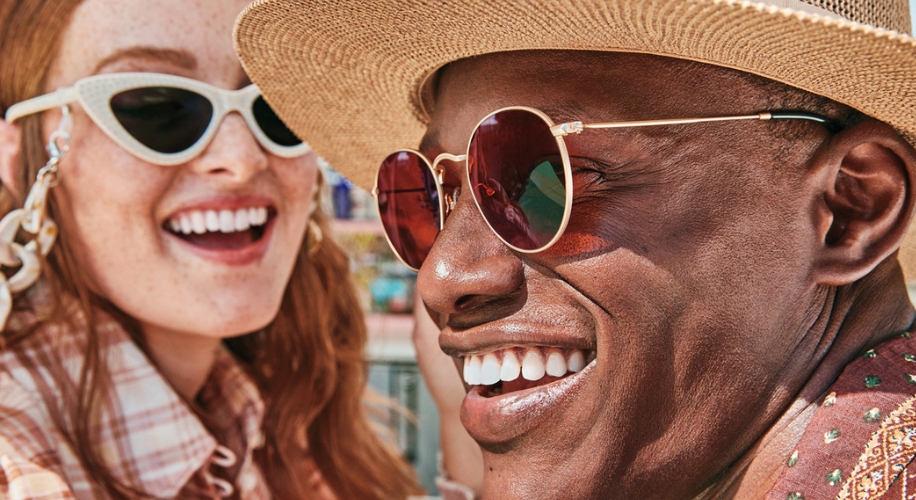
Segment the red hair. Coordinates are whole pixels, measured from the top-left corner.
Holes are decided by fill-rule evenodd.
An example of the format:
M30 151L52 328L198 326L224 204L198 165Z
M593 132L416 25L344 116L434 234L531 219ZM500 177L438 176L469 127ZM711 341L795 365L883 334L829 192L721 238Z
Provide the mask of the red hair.
M325 480L341 499L399 499L421 491L411 467L391 445L382 440L370 422L363 400L366 390L367 363L364 353L367 334L363 315L349 273L349 261L343 250L327 236L312 257L307 254L308 241L302 245L277 317L263 330L223 341L241 362L247 366L261 389L267 408L264 424L265 444L255 455L276 498L305 498L309 494L303 467L309 456L316 462ZM137 498L139 493L117 482L104 466L91 431L97 419L94 410L106 396L110 383L93 326L94 311L102 310L114 316L143 349L144 341L136 322L103 298L92 293L70 234L51 193L49 216L60 223L60 237L43 266L43 279L56 306L66 297L74 297L90 328L85 362L77 387L63 397L68 415L52 416L97 482L114 498ZM30 0L5 2L0 7L0 113L13 104L42 93L48 73L60 49L61 36L80 0ZM18 120L22 133L20 164L14 185L0 187L0 216L18 207L46 158L39 114ZM1 333L0 340L9 347L45 323L73 323L60 307L55 307L30 331ZM314 217L325 235L331 234L325 216L318 211ZM14 303L14 310L29 309L29 302L19 297Z

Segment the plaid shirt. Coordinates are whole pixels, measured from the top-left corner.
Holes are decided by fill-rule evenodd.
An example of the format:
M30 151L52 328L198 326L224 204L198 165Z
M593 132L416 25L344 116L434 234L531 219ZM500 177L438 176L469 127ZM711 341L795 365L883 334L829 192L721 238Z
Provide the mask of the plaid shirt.
M197 399L223 442L219 443L117 322L101 314L98 332L112 383L111 389L98 405L100 426L95 434L102 461L117 480L147 495L159 498L234 498L257 500L271 498L263 477L252 459L252 451L262 443L260 428L264 407L256 386L229 352L220 350L214 367ZM0 499L87 499L108 498L103 487L93 482L86 467L75 452L74 441L56 422L64 421L64 428L71 428L63 401L72 399L84 359L82 352L87 338L84 328L76 332L56 324L44 327L0 355ZM24 319L21 315L12 317L7 328L13 331L22 328ZM49 375L56 366L64 370L67 380Z

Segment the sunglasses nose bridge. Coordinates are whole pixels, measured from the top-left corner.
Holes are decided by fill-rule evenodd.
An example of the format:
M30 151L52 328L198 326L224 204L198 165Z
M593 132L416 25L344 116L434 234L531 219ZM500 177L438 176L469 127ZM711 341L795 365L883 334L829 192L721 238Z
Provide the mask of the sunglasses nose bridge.
M432 169L436 174L440 183L442 182L441 176L440 172L444 172L444 169L439 168L438 164L442 161L461 162L466 161L467 155L454 155L447 153L441 153L436 157L432 163Z
M439 166L440 161L449 161L458 163L463 162L467 159L467 155L454 155L447 153L441 153L436 157L432 163L432 170L435 176L440 192L444 183L444 177L445 169ZM460 188L456 188L452 193L444 193L440 200L442 217L440 226L444 226L445 220L457 203L457 199L460 193Z
M260 93L256 86L252 84L241 89L233 90L214 88L211 93L204 94L212 103L214 108L211 126L214 128L214 133L231 113L238 113L258 142L263 144L267 139L261 137L260 130L252 112L252 104Z
M248 121L247 116L253 97L247 92L248 88L232 91L220 90L215 97L217 101L214 103L218 109L218 114L215 118L220 119L224 118L228 113L237 112Z

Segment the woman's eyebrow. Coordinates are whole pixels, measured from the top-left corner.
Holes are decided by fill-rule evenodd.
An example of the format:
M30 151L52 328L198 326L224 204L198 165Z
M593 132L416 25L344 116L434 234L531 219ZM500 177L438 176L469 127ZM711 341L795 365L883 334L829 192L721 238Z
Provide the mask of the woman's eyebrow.
M192 70L197 67L197 60L189 51L147 46L135 46L119 50L101 60L95 67L93 74L98 73L107 66L126 59L151 59L170 63L181 68Z

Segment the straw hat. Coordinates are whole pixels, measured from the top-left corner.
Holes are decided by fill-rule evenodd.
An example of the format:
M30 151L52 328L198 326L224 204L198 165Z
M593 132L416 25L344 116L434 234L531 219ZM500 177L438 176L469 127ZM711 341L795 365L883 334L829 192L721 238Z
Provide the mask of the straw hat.
M916 41L908 35L911 27L907 0L361 0L258 0L238 17L235 34L236 47L246 71L292 130L310 143L314 150L355 183L369 189L380 161L393 150L418 145L424 133L431 101L424 84L441 66L459 59L492 52L539 49L591 50L646 53L685 59L743 70L836 100L892 125L916 146ZM916 237L911 230L900 256L912 279L916 279Z

